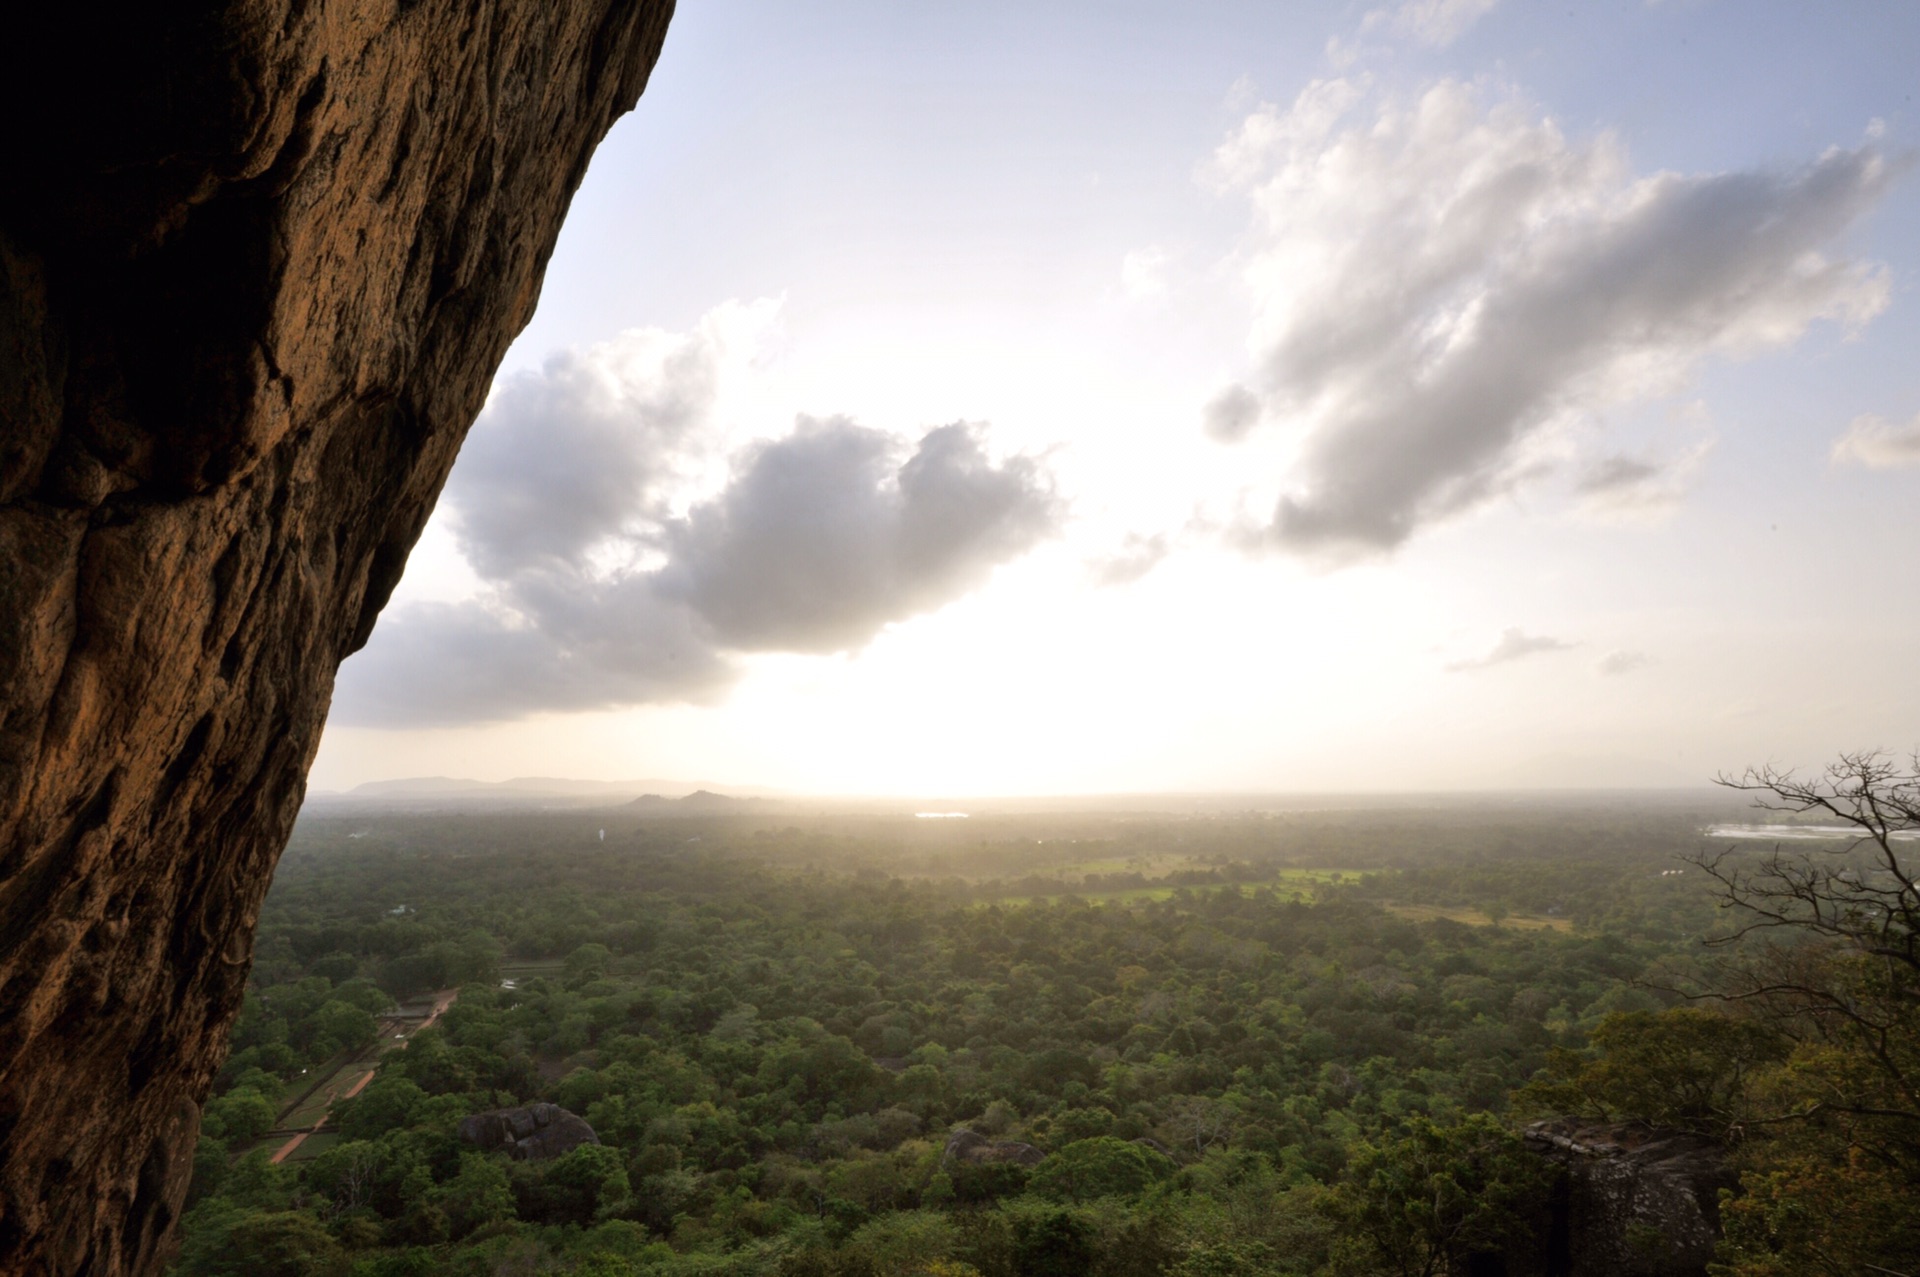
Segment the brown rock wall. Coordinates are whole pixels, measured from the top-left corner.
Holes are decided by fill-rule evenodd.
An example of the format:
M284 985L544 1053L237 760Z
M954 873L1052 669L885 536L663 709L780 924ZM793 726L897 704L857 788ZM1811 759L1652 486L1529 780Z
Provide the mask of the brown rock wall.
M561 218L597 141L642 91L672 12L667 0L233 0L199 6L28 6L0 39L0 1142L0 1272L154 1272L184 1192L199 1113L240 1001L259 904L299 803L339 661L367 640L510 340L529 318Z

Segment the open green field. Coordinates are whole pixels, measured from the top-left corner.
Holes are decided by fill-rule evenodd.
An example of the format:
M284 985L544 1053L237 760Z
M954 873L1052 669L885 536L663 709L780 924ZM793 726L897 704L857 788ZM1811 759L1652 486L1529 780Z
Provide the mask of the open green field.
M1177 854L1118 856L1074 861L1048 867L1047 873L1080 875L1091 874L1138 873L1148 876L1161 876L1178 869L1193 867L1190 858Z
M342 1137L339 1132L323 1129L307 1136L285 1159L286 1164L294 1165L311 1160L341 1141Z
M327 1111L335 1099L345 1094L363 1075L372 1071L376 1064L372 1057L362 1059L357 1055L328 1062L318 1084L293 1107L280 1112L277 1129L300 1130L311 1128Z
M1524 931L1535 930L1573 931L1574 925L1570 918L1520 915L1507 915L1497 923L1488 914L1472 908L1417 905L1388 904L1383 906L1388 912L1415 921L1447 920L1475 926L1500 926Z

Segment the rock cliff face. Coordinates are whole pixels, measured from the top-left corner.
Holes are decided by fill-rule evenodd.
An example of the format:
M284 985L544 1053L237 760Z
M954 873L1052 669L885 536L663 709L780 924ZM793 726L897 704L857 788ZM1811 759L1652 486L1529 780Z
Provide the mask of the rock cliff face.
M1703 1137L1631 1123L1615 1124L1563 1119L1531 1126L1526 1135L1528 1146L1558 1171L1550 1199L1540 1207L1532 1245L1511 1256L1502 1268L1511 1277L1704 1277L1720 1233L1718 1194L1738 1183L1721 1145Z
M419 532L508 342L529 318L561 219L598 139L638 97L663 41L671 0L214 0L196 5L20 6L0 27L0 798L0 1271L113 1274L157 1271L183 1194L203 1101L240 1001L258 907L298 806L339 661L364 642Z

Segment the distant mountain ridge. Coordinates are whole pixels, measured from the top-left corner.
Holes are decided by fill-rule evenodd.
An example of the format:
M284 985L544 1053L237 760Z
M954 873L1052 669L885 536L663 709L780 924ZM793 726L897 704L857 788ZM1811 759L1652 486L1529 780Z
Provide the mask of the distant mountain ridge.
M551 777L521 777L495 782L440 776L380 780L362 783L347 791L314 792L308 800L325 803L496 805L542 804L589 805L630 802L646 796L665 803L692 803L691 809L723 809L725 805L778 795L776 791L752 787L719 786L715 782L648 779L612 781ZM715 791L724 788L741 797L731 797Z

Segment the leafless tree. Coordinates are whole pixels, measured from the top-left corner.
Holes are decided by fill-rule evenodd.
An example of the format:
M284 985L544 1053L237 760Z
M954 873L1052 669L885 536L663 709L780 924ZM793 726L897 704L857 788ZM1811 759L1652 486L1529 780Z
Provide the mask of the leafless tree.
M1204 1156L1208 1149L1217 1145L1223 1149L1229 1148L1239 1125L1240 1113L1230 1102L1201 1096L1190 1096L1178 1103L1172 1112L1170 1125L1183 1143L1191 1141L1197 1154Z
M1760 858L1729 848L1690 858L1714 883L1732 925L1707 943L1721 954L1704 987L1687 990L1689 996L1735 1003L1772 1020L1795 1040L1828 1044L1871 1063L1868 1069L1835 1073L1827 1090L1781 1120L1820 1112L1865 1120L1880 1132L1876 1153L1906 1161L1920 1148L1920 888L1912 864L1920 835L1920 753L1901 760L1880 750L1845 754L1816 775L1806 776L1769 766L1718 778L1723 786L1755 794L1760 810L1827 819L1847 831L1846 837L1777 844Z
M370 1200L378 1168L379 1150L370 1144L355 1144L348 1150L344 1163L338 1167L329 1199L322 1213L325 1218L332 1219L365 1205Z
M1903 861L1899 844L1920 835L1920 754L1901 762L1876 751L1846 754L1812 779L1771 767L1749 769L1739 777L1719 777L1722 786L1760 795L1755 806L1766 811L1829 816L1854 835L1789 855L1777 844L1771 855L1755 866L1727 851L1695 858L1695 863L1722 885L1722 905L1736 912L1737 926L1717 944L1730 944L1760 932L1783 930L1842 942L1920 976L1920 892L1911 867Z

